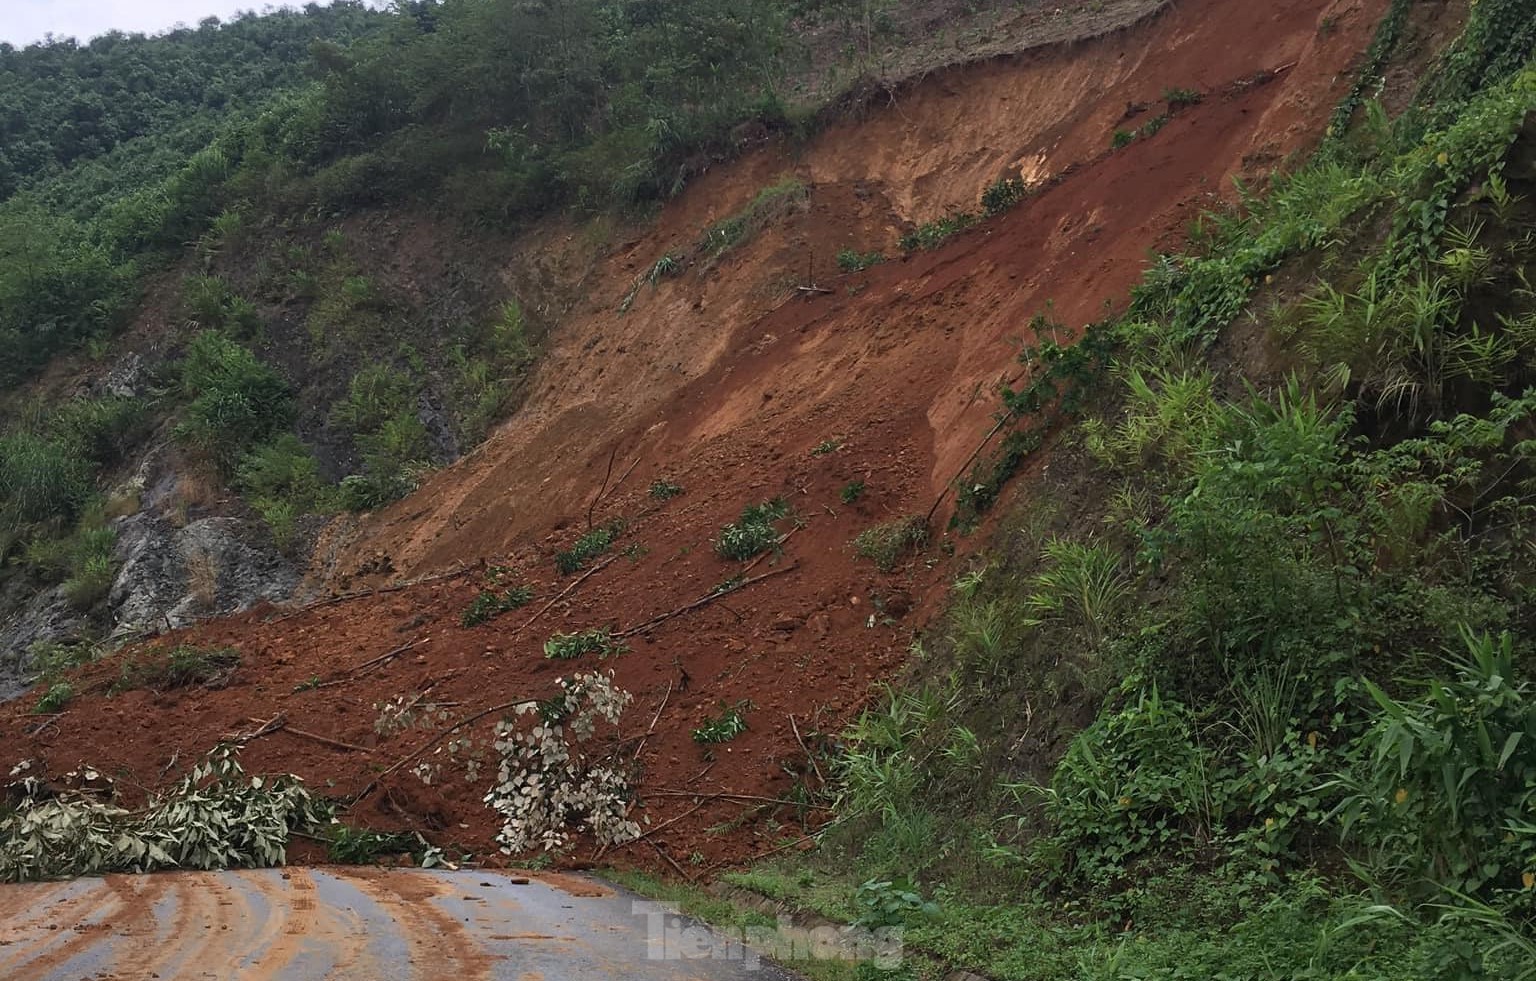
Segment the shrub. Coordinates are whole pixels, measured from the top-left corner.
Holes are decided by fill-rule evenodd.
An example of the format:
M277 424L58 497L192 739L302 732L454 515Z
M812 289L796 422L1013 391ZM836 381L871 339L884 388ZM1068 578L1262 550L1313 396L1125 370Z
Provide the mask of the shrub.
M199 685L213 688L227 683L240 663L242 655L234 648L201 648L187 643L169 649L156 648L125 657L117 686L119 690L142 688L164 690Z
M1060 763L1048 789L1040 791L1073 873L1090 882L1114 875L1128 860L1152 848L1174 842L1211 824L1209 788L1213 779L1213 763L1197 742L1192 714L1180 703L1161 698L1156 688L1140 692L1123 708L1105 710L1094 723L1075 738Z
M1375 723L1363 741L1356 775L1346 778L1353 791L1339 809L1346 835L1359 838L1372 851L1379 875L1411 887L1431 882L1455 895L1491 898L1495 891L1521 888L1521 876L1536 868L1536 824L1531 817L1536 801L1536 702L1527 683L1519 681L1513 638L1508 632L1496 637L1462 628L1465 652L1456 663L1456 678L1431 682L1421 699L1398 701L1368 680L1363 682L1375 705Z
M684 494L684 488L680 485L666 480L658 479L652 483L649 489L649 496L656 500L668 500Z
M1030 188L1022 179L1010 177L1000 179L987 187L982 193L981 202L983 213L989 217L999 215L1013 207L1029 195Z
M39 641L29 647L23 663L33 681L51 681L57 679L69 670L96 660L101 654L101 650L94 644L87 641Z
M74 557L70 576L62 584L63 593L71 605L78 611L87 612L106 599L116 579L117 567L113 553L117 535L111 528L99 528L86 533L81 538L79 550Z
M35 706L34 710L35 714L50 714L60 712L72 700L75 694L73 686L67 682L58 682L51 685Z
M725 706L718 716L707 719L705 723L692 731L692 740L702 745L712 745L730 742L749 729L743 712L750 707L745 701L732 706Z
M739 520L722 528L715 542L715 551L721 558L745 561L778 545L779 535L773 523L789 515L789 508L783 498L779 497L764 503L745 508Z
M188 400L183 422L176 429L177 437L206 453L224 472L231 472L246 449L265 441L291 422L293 409L290 387L248 349L216 333L206 330L193 338L180 367L182 393Z
M762 189L743 211L708 228L698 246L700 251L711 259L718 258L749 240L769 224L805 207L809 197L809 190L804 183L792 176L786 176L776 183Z
M545 658L559 660L573 660L588 654L595 654L601 658L616 656L626 652L628 648L623 643L612 638L609 630L605 628L595 628L571 634L555 634L544 643Z
M534 594L532 588L527 586L516 586L499 593L489 590L482 591L461 616L461 625L466 628L475 626L489 621L502 613L522 607L532 600Z
M1192 89L1175 87L1164 90L1162 94L1162 99L1167 105L1170 112L1183 108L1199 104L1203 101L1204 96L1199 92Z
M235 483L268 526L278 547L286 552L294 545L297 534L297 521L301 515L328 512L335 506L337 495L320 477L318 460L293 434L284 434L272 442L254 449L244 456L236 473Z
M569 550L558 553L556 557L556 567L561 575L570 575L585 568L592 559L607 552L624 529L623 519L615 519L609 522L594 528L579 538Z
M899 244L902 249L909 252L937 248L950 237L974 225L978 220L978 215L965 211L953 211L940 218L920 225L915 230L901 237Z
M865 253L861 253L853 249L843 249L837 255L836 260L840 269L845 272L857 272L885 262L884 254L878 250Z
M925 546L929 539L929 527L921 516L911 516L870 528L861 533L854 541L855 552L859 557L871 559L881 572L893 572L903 558Z
M72 520L94 493L94 480L89 462L63 442L27 433L11 433L0 437L0 526L16 533L34 524L49 522L56 524Z

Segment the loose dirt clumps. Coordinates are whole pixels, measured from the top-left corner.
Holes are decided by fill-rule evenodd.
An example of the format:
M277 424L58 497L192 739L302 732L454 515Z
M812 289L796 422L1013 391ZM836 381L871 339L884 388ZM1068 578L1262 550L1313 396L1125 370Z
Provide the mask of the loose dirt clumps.
M618 633L707 596L743 569L716 556L711 539L746 506L782 496L795 513L779 527L793 535L749 575L785 571L634 634L627 653L598 663L636 696L620 732L639 759L636 819L655 833L602 859L661 866L691 876L783 846L824 812L785 804L820 782L805 753L834 736L901 665L914 632L936 611L970 543L939 540L886 575L855 556L850 542L870 526L928 512L991 424L997 383L1020 376L1016 356L1035 314L1048 310L1064 341L1123 300L1151 252L1175 247L1200 210L1232 198L1232 178L1257 179L1318 139L1386 0L1288 0L1270 5L1191 0L1124 32L933 73L866 120L834 126L798 152L775 144L703 176L643 235L623 245L581 281L583 299L555 330L525 404L479 452L433 477L419 493L328 542L325 589L353 589L470 566L452 577L283 616L269 608L179 634L170 641L238 647L244 659L226 689L85 696L43 728L20 704L0 720L0 759L39 758L60 769L85 760L151 785L221 737L282 713L290 726L365 750L325 745L280 729L250 743L250 771L292 770L336 796L356 795L430 736L418 730L380 736L374 703L423 693L457 719L519 697L546 697L570 666L544 658L549 635L602 627ZM402 769L362 797L352 821L422 830L436 841L485 854L496 829L479 784L448 777L428 787ZM626 313L618 308L637 278L789 174L809 187L809 204L717 260L642 287ZM930 251L900 256L897 237L952 208L974 209L982 188L1001 176L1021 176L1039 188L1027 201ZM554 557L587 531L589 520L625 519L611 560L544 612L575 578L556 575ZM533 602L476 628L459 625L490 571L535 588ZM1197 89L1204 99L1173 114L1156 133L1111 151L1114 130L1140 124L1171 88ZM706 753L689 735L708 718L743 704L748 731ZM884 249L890 260L861 273L840 274L833 259L842 248ZM103 663L75 685L102 692L116 668ZM683 486L682 496L656 501L646 490L658 478ZM351 670L414 640L418 645L363 670ZM850 504L842 492L853 481L864 487Z

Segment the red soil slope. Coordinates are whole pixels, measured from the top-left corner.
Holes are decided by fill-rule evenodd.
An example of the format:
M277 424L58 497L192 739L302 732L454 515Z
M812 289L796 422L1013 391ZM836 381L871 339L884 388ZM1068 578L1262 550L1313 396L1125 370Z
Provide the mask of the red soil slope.
M604 663L637 698L623 727L642 768L639 812L668 827L620 857L701 868L742 859L775 841L762 828L706 831L743 814L791 822L796 811L713 794L783 796L806 775L802 743L841 729L867 697L871 683L897 671L913 633L940 601L957 567L938 550L890 576L854 559L848 542L869 525L929 509L988 427L995 383L1017 371L1014 356L1031 317L1047 305L1074 331L1126 296L1149 252L1176 244L1190 218L1230 192L1232 176L1254 177L1318 139L1386 0L1184 0L1148 21L1114 35L937 73L856 122L831 128L799 153L773 147L707 175L663 213L654 231L622 247L581 286L588 298L555 334L527 405L479 452L333 546L335 583L364 582L386 556L395 574L415 576L489 559L536 586L536 604L467 631L457 620L480 587L479 570L273 620L274 610L207 625L175 640L238 645L245 661L225 690L83 698L39 733L21 706L0 727L0 761L40 757L56 772L84 759L152 784L165 767L280 711L290 725L365 749L344 749L283 731L252 741L246 757L253 768L295 771L334 793L352 793L426 740L422 732L377 737L374 703L427 690L460 717L515 698L546 695L562 670L540 654L549 633L606 624L626 629L703 596L740 569L715 557L710 538L745 505L783 493L804 522L778 558L753 569L777 575L635 635L630 654ZM662 255L683 249L785 172L811 186L810 206L717 263L641 291L627 315L617 309L631 282ZM404 773L387 778L359 807L362 822L414 826L483 852L495 828L477 786L456 778L429 788ZM1062 179L1014 210L929 252L843 277L830 260L840 247L890 248L901 229L954 207L971 207L984 184L1006 174ZM529 620L572 581L556 578L550 556L579 535L609 466L626 479L593 510L597 520L622 515L642 552L601 569L533 623ZM1196 88L1207 95L1153 136L1109 153L1110 134L1155 116L1166 88ZM707 759L688 733L709 715L746 699L751 730ZM643 490L662 475L688 488L684 497L657 504ZM415 638L422 644L355 677L345 671ZM855 507L842 504L838 489L857 478L868 488ZM813 277L834 292L801 296L791 289ZM838 452L813 457L812 447L840 438ZM297 691L314 677L343 683ZM1126 121L1132 105L1153 107Z

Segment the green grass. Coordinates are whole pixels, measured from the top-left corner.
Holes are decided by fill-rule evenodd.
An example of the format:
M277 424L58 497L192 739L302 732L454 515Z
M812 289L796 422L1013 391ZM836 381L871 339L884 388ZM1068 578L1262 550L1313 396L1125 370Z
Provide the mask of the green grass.
M866 529L856 537L853 544L856 556L872 560L881 572L893 572L905 558L921 550L929 541L929 529L925 520L918 516L911 516Z
M533 588L525 585L511 587L500 592L485 590L479 593L471 604L460 616L461 626L468 628L488 622L501 614L524 606L533 599Z
M568 550L558 553L556 557L556 567L561 575L571 575L585 568L594 559L608 552L624 529L625 523L620 519L616 519L594 528L580 537Z
M185 644L170 648L154 648L124 657L119 680L115 687L119 690L140 689L163 690L221 683L229 679L241 662L241 654L233 648L205 648Z

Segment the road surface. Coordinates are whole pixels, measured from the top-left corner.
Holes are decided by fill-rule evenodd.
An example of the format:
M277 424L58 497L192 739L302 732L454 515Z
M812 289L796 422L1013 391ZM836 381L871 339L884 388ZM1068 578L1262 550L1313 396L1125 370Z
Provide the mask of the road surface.
M540 874L530 878L488 871L438 872L335 867L122 876L0 887L0 977L9 981L268 981L477 981L578 981L613 978L628 981L786 981L795 977L692 921L670 915L628 893L584 877Z

